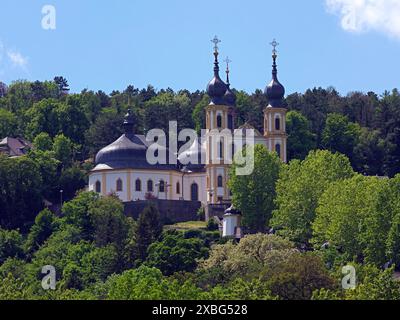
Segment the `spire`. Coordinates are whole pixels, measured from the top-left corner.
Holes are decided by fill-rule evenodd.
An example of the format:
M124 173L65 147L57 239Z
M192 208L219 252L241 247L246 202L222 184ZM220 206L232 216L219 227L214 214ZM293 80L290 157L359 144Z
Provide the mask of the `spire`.
M221 43L221 39L220 41L216 35L213 40L210 41L213 43L214 43L214 55L215 59L214 64L214 74L215 76L219 76L219 60L218 62L219 50L218 44Z
M272 80L266 88L265 91L266 96L268 97L269 103L271 107L278 107L276 108L282 107L283 103L283 99L285 94L285 89L281 83L279 82L277 74L278 74L276 61L277 59L277 52L276 48L279 44L275 39L270 43L273 47L272 54L273 63L272 68Z
M230 85L229 74L229 72L230 74L229 65L232 61L228 58L230 57L225 57L227 58L223 61L226 63L226 82L229 89Z
M276 62L277 56L277 52L276 47L280 45L279 44L274 38L273 42L269 43L272 45L273 49L272 54L273 62L273 66L272 75L274 80L277 80L277 66Z
M207 87L207 92L211 99L210 104L213 105L222 105L224 101L223 102L223 97L227 89L227 88L226 84L222 81L219 75L219 63L218 59L219 53L219 49L218 45L221 41L221 39L220 41L216 35L213 40L210 41L215 44L214 45L214 77L209 83Z
M236 104L236 96L230 88L230 83L229 76L230 72L229 65L232 61L228 58L230 57L225 57L227 58L223 61L226 63L226 75L227 89L225 94L224 97L225 104L229 106L235 106Z
M131 134L133 134L134 121L134 117L132 114L131 109L128 109L128 111L124 118L124 120L123 124L124 130L126 135Z

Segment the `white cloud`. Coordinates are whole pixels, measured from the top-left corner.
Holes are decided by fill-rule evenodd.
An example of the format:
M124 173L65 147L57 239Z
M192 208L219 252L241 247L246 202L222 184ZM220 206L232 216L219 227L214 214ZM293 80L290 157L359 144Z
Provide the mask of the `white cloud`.
M28 63L28 59L21 54L20 52L13 50L8 50L7 53L7 55L14 67L15 66L23 68L27 68L26 67Z
M352 32L358 32L377 31L393 37L400 38L400 0L325 0L329 12L337 14L341 17L341 25L344 30Z

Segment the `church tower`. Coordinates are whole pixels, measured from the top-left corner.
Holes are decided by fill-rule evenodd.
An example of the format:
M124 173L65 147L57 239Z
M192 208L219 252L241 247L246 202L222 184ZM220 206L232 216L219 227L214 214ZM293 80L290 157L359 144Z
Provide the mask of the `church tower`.
M271 44L273 47L273 52L272 56L273 60L272 73L272 80L265 89L265 94L268 98L269 104L264 111L264 135L266 139L268 150L277 152L283 162L287 162L287 145L286 122L286 115L287 111L283 104L283 100L285 93L285 89L282 84L278 81L277 72L278 74L276 61L277 59L277 52L276 48L279 44L274 40Z
M210 98L210 102L206 109L206 128L210 132L216 132L220 133L234 130L234 124L233 107L236 101L236 97L227 84L219 77L219 63L218 59L219 53L218 45L221 41L216 36L212 41L214 44L214 76L207 86L207 92ZM227 146L221 133L221 140L215 140L212 135L208 134L206 138L206 152L207 162L206 166L208 203L213 204L229 202L231 197L230 192L227 186L229 169L230 165L225 159L227 154L232 154L231 150L232 146ZM229 69L227 69L227 78L229 83ZM227 59L228 66L230 61Z

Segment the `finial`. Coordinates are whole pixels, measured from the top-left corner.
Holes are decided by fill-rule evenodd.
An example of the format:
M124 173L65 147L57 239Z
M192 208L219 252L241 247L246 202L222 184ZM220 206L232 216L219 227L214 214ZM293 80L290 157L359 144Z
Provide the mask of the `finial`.
M215 58L214 65L214 72L215 76L217 76L219 72L219 66L218 57L219 53L218 51L219 49L218 44L221 43L221 39L220 41L216 35L211 41L213 44L214 42L214 54Z
M214 38L214 39L211 40L212 43L214 43L214 52L217 53L218 53L218 48L219 50L218 44L221 43L221 39L220 41L216 35Z
M277 56L277 51L276 49L279 44L276 40L275 37L272 42L270 44L273 48L272 52L273 64L273 72L272 70L273 78L276 79L277 77L277 66L276 62Z
M134 121L134 117L132 114L132 113L131 109L128 109L126 116L125 114L123 125L125 130L125 134L131 134L133 133Z
M279 43L276 41L275 37L272 42L270 44L273 48L273 52L272 50L273 55L277 55L277 51L276 49L278 45L279 47Z
M229 65L232 61L228 58L230 57L225 57L227 58L223 61L226 63L226 71L227 79L227 83L228 87L230 85L229 76L230 71L229 69Z

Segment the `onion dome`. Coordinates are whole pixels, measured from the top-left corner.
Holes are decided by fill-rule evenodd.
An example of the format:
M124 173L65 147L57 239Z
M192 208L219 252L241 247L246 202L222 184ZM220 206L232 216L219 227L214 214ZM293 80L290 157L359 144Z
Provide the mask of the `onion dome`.
M232 215L241 215L241 214L240 210L237 210L232 204L232 206L228 208L225 212L226 217L227 216Z
M95 161L96 165L100 164L107 165L113 168L129 167L133 161L138 167L145 166L147 162L146 157L147 146L145 144L138 136L133 134L134 118L130 109L128 112L125 116L123 124L125 134L121 136L118 140L107 146L98 152Z
M277 66L276 62L277 56L276 46L279 44L274 40L271 44L272 44L274 48L273 51L273 56L272 54L273 61L272 80L265 89L264 93L268 97L269 103L271 107L282 107L283 103L283 99L285 94L285 89L283 85L279 82L277 75Z
M236 104L236 96L232 90L231 91L230 85L229 74L230 72L229 67L229 63L231 62L228 57L227 57L225 61L227 65L226 74L227 78L226 76L227 89L224 96L224 100L226 105L231 106L235 106Z
M199 142L199 139L196 139L192 145L185 151L180 154L178 158L179 163L187 169L193 172L200 172L204 171L205 166L204 166L203 162L206 157L206 145L204 142L203 144Z
M125 134L133 134L134 121L134 117L131 111L131 109L128 109L128 111L124 118L123 126L124 128Z
M214 64L214 77L209 83L207 87L207 93L211 99L210 104L213 105L223 105L224 103L224 96L227 90L227 86L222 80L219 75L219 69L218 54L219 56L218 50L218 46L217 46L220 41L216 36L212 41L215 44L214 49L214 55L215 59Z

